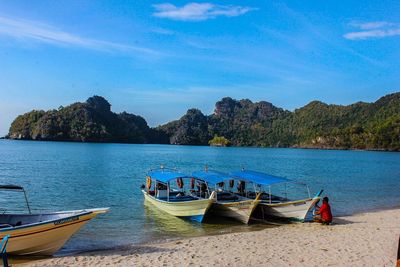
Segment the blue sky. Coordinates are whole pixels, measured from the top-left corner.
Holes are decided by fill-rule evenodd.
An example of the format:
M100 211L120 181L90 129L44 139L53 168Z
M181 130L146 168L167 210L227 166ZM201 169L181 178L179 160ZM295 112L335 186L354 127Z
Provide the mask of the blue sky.
M215 102L225 96L241 99L248 98L254 101L265 100L289 110L302 106L315 99L330 103L347 104L359 101L373 101L385 94L400 90L400 1L260 1L156 1L0 1L0 135L5 135L13 119L18 115L34 109L49 109L84 100L95 94L104 96L110 101L114 112L125 111L143 116L152 127L178 118L189 108L195 107L210 115L213 111Z

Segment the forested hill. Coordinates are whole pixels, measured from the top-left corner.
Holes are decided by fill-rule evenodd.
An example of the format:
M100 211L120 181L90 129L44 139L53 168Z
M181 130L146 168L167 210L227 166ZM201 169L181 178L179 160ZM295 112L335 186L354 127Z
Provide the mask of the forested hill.
M400 93L393 93L385 96L373 103L359 102L348 106L330 105L317 101L311 102L305 106L292 112L276 107L270 103L263 101L254 103L247 99L238 101L228 97L224 98L216 103L214 113L210 115L204 115L199 109L189 109L185 115L179 119L153 129L148 127L146 122L142 117L123 112L119 114L111 112L110 105L104 98L97 96L91 97L84 103L76 103L58 110L44 111L33 111L17 117L11 126L8 137L14 139L53 140L142 143L164 143L188 145L202 145L215 144L220 145L218 140L223 140L223 144L230 144L236 146L295 147L353 149L367 149L400 151Z
M267 102L260 102L254 103L249 100L237 100L227 97L216 103L215 111L212 115L206 116L196 109L191 109L180 119L157 128L168 136L171 144L184 144L207 145L212 137L225 137L231 145L240 146L291 147L322 148L391 150L400 152L400 93L394 93L383 97L374 103L367 103L359 102L348 106L330 105L317 101L312 102L301 108L291 112L278 108Z
M83 103L78 102L65 107L61 107L57 110L50 110L46 112L42 110L34 110L17 117L12 123L7 137L13 139L36 140L70 141L93 142L112 142L135 143L152 143L158 141L158 135L157 130L149 128L145 119L139 116L123 112L119 114L112 112L110 103L102 97L98 96L93 96Z

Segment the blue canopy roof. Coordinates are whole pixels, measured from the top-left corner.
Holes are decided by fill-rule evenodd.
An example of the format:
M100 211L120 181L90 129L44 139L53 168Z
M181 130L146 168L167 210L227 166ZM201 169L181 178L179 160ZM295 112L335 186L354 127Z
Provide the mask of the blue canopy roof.
M228 174L221 172L212 170L208 170L206 171L201 171L193 172L192 175L193 177L202 179L208 183L215 184L222 182L225 180L228 180L233 178Z
M174 179L179 178L192 177L188 175L180 172L169 169L158 169L156 170L152 170L147 173L147 176L150 176L151 178L161 182L166 183Z
M241 170L243 171L238 171L232 172L232 176L238 179L241 179L250 181L260 185L268 185L286 182L289 182L290 180L285 178L271 175L265 173L247 170Z

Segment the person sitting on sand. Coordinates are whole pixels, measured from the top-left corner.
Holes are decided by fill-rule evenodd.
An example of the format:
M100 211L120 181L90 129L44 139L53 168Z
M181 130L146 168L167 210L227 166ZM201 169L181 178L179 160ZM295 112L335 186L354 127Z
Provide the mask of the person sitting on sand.
M332 221L332 216L331 209L329 203L329 199L328 197L324 197L323 200L323 204L319 208L317 204L316 207L317 208L319 209L314 213L321 216L317 217L319 218L315 218L315 221L320 222L320 223L329 225Z

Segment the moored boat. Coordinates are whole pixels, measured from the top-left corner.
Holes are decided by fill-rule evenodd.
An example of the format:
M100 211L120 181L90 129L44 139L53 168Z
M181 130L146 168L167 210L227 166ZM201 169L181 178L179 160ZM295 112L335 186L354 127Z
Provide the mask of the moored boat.
M261 200L259 204L258 212L260 217L265 220L271 218L284 219L292 221L297 221L304 222L309 211L314 208L315 204L319 202L323 190L320 190L313 198L311 196L309 188L306 184L295 182L285 178L271 175L265 173L247 170L242 170L231 173L231 175L236 178L251 181L257 185L257 189L253 192L248 193L248 197L252 197L255 198L257 194ZM287 197L288 192L287 188L289 183L305 187L308 197L304 197L295 199L291 199ZM285 189L281 190L282 196L273 191L273 186L277 185L281 185Z
M161 210L179 218L193 220L199 222L203 222L204 217L214 201L215 196L215 192L209 192L205 185L204 181L192 177L186 174L178 172L172 169L161 168L156 170L152 170L147 173L146 184L145 189L142 190L145 200L149 202Z
M48 256L52 255L60 249L71 236L90 220L99 214L107 212L109 208L102 208L66 211L33 214L30 209L28 200L27 200L25 191L22 187L14 185L0 185L0 190L8 190L22 192L24 193L29 213L25 214L12 214L4 213L0 215L0 238L10 234L7 253L15 255L39 255Z
M234 193L234 179L227 174L221 172L205 169L207 170L195 172L192 175L200 178L207 182L208 187L214 187L216 194L216 201L214 202L210 212L220 216L232 218L248 225L253 212L260 201L259 199L260 195L255 197L255 199L251 199L244 196L241 191L245 190L245 184L243 183L238 184L238 191Z

